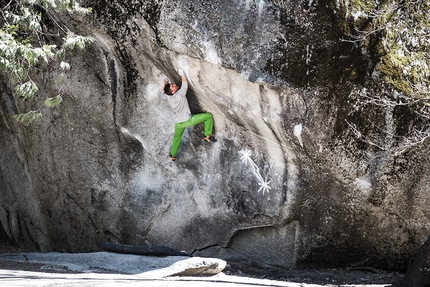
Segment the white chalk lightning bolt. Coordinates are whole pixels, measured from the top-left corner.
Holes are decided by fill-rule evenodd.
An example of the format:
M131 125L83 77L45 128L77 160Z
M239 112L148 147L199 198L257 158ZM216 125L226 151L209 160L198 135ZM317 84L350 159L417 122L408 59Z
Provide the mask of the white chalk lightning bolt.
M267 181L267 178L265 179L264 180L260 173L258 167L255 163L251 158L251 156L252 152L248 149L244 149L240 151L241 156L241 160L244 164L248 162L251 166L252 171L259 181L260 188L259 188L258 192L262 191L263 193L268 192L271 188L269 185L271 181Z

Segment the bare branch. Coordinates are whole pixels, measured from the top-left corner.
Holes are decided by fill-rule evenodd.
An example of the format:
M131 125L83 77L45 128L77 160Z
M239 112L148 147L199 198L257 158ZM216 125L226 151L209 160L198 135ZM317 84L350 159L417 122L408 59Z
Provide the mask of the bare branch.
M418 145L423 144L426 139L429 138L430 138L430 133L429 131L425 132L415 130L416 134L414 137L410 138L405 138L405 144L401 147L397 148L400 150L398 150L393 154L396 156L397 156L403 153L409 149Z
M351 123L347 120L344 121L351 127L352 131L357 137L359 139L368 144L376 147L380 149L381 150L385 151L386 149L382 147L375 143L365 136L357 129L356 125Z

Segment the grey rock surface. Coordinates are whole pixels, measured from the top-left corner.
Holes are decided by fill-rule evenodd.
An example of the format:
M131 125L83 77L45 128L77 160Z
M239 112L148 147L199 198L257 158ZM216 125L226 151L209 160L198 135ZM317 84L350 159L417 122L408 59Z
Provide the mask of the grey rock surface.
M50 252L50 253L3 253L0 257L0 285L5 286L136 286L190 286L194 287L225 286L274 286L301 287L332 286L357 286L365 287L388 286L399 281L402 275L394 272L380 272L372 273L347 269L279 270L262 269L258 272L247 269L249 273L238 270L234 271L230 266L221 271L225 263L221 260L209 258L168 257L160 258L152 256L138 256L104 252L71 254ZM14 248L7 248L12 252ZM203 272L208 270L212 272Z
M168 256L164 257L146 256L111 253L107 252L85 253L80 254L56 253L32 253L4 254L0 255L0 260L7 261L46 264L40 269L51 270L63 270L88 273L107 272L112 272L122 274L132 274L147 278L162 278L170 276L196 276L215 275L221 272L226 266L226 262L219 259L209 258Z
M256 264L290 268L303 264L369 265L374 267L404 270L420 245L427 239L430 226L430 180L428 140L413 141L417 130L423 130L430 122L418 112L429 108L425 105L380 105L365 100L369 97L379 96L396 101L401 95L373 72L371 56L358 45L339 41L339 10L323 1L311 1L303 7L303 1L83 1L93 7L94 13L85 19L62 17L72 30L93 36L95 40L86 50L69 56L71 70L58 82L62 72L53 66L32 77L40 85L40 95L54 96L59 89L64 93L62 106L50 110L37 102L25 103L13 97L9 80L1 75L0 128L0 224L9 238L22 246L41 251L76 252L98 251L102 241L136 245L164 245L192 253ZM203 127L187 128L176 163L172 163L168 157L174 126L168 104L157 97L163 78L179 82L178 68L184 69L190 85L188 96L192 112L209 111L214 114L217 143L209 146L203 142ZM27 109L40 109L44 116L42 121L30 127L18 126L12 116Z

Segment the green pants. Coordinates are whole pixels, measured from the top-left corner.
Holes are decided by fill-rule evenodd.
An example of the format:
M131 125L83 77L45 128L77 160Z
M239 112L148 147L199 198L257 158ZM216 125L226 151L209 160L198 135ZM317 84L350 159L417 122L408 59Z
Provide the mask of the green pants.
M208 112L192 115L189 120L183 122L179 122L175 124L175 132L173 142L171 149L171 155L176 156L178 152L181 142L182 137L186 127L194 126L200 123L204 122L204 136L208 136L212 135L213 129L213 117L211 113Z

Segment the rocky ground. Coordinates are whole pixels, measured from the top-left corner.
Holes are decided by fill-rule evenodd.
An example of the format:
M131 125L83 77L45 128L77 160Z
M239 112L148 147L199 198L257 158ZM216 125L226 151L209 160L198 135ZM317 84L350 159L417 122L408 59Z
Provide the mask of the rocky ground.
M248 282L246 286L261 286L260 283L251 283L252 280L259 279L275 280L269 282L278 282L279 285L267 285L270 286L389 286L396 287L404 275L399 273L380 270L371 268L351 269L330 268L326 269L300 269L290 270L268 269L264 270L247 266L243 266L231 264L222 272L227 276L233 276L230 278L235 278L240 277L241 282ZM52 273L75 274L80 273L66 269L62 270L57 269L53 270L42 268L45 264L38 264L26 262L13 262L0 260L0 270L13 270L21 274L37 272ZM0 254L29 252L29 250L24 250L4 243L0 243ZM181 285L173 284L169 283L169 286L183 286ZM221 281L219 286L226 286ZM0 276L0 283L4 280ZM61 284L57 284L54 286L61 286ZM178 281L183 281L183 279L178 279ZM212 280L210 284L215 284ZM36 286L46 286L42 284ZM88 287L94 285L84 285ZM298 283L301 285L293 285Z

